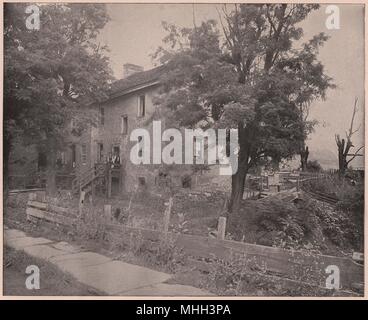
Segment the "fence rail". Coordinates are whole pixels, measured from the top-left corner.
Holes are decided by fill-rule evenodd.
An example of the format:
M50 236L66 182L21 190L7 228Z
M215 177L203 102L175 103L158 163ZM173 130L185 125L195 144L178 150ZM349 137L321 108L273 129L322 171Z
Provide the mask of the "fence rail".
M216 260L231 262L239 259L246 258L251 270L261 272L265 275L282 277L289 281L296 281L308 283L312 285L324 287L327 276L326 270L327 266L337 266L339 271L341 289L351 289L355 284L363 283L364 275L364 267L349 258L312 254L301 251L295 251L278 248L227 240L223 240L200 236L190 235L139 228L135 228L117 224L112 224L108 217L105 224L105 229L110 239L118 239L121 243L128 244L132 241L132 237L142 237L149 248L163 239L172 239L176 247L183 250L190 258L191 263L201 270L209 271L209 262ZM42 220L67 226L72 227L76 224L78 217L77 211L64 208L37 201L31 200L27 204L26 214L29 220Z

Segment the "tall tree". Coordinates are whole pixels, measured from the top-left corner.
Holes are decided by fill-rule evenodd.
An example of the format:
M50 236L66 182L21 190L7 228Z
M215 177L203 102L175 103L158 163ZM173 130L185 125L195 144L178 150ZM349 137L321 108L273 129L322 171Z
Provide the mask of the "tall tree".
M328 39L322 32L305 43L299 43L304 31L297 25L306 18L310 12L317 9L319 5L290 4L272 4L254 5L242 4L232 6L229 11L225 5L219 15L221 27L219 31L216 21L210 20L192 28L179 28L174 25L163 24L169 34L164 40L166 48L159 48L157 54L168 69L164 80L163 91L157 102L169 110L168 114L183 126L191 126L237 128L239 144L238 161L238 172L232 176L232 188L229 211L237 209L243 196L245 179L249 168L269 159L276 162L299 153L301 145L314 123L304 120L302 107L319 98L324 98L326 90L332 86L331 79L325 74L323 65L317 59L318 49Z
M358 100L356 97L354 104L352 116L350 125L349 129L346 133L346 141L343 137L342 139L339 134L335 134L335 140L337 145L338 151L339 175L344 176L348 167L349 163L355 159L359 154L359 153L365 146L358 147L354 153L349 153L351 149L355 147L352 141L353 135L360 129L360 125L357 129L354 129L354 123L355 117L357 110L357 104ZM350 158L348 161L348 157Z
M66 138L69 134L68 125L73 118L79 133L94 119L93 114L88 112L88 107L94 102L105 97L111 74L105 54L106 48L101 46L97 43L96 38L99 32L109 20L105 6L100 4L48 4L39 6L40 14L40 29L29 30L26 25L26 18L30 15L24 12L28 4L5 4L4 19L4 65L5 69L4 86L4 173L6 178L8 171L7 165L13 140L17 134L25 143L37 145L38 149L47 151L47 189L51 194L55 192L55 177L56 151L62 149Z
M303 145L300 151L301 165L301 169L302 171L306 171L307 170L307 166L309 154L309 150L308 146L304 145L306 144L304 143L301 144Z

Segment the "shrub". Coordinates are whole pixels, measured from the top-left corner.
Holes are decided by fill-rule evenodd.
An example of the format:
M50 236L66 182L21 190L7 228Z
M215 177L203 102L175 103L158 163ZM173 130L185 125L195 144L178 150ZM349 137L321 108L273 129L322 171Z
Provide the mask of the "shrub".
M312 284L317 284L319 279L314 279L314 273L312 269L303 268L304 273L295 273L295 281L304 281L297 284L294 281L294 285L288 284L286 279L279 277L275 277L268 271L266 266L262 266L258 265L255 258L251 258L245 254L241 255L236 255L232 254L229 260L215 259L211 260L210 268L207 281L202 283L203 287L219 295L229 295L242 296L246 295L257 296L330 296L332 292L324 289Z
M259 244L273 246L279 246L287 248L297 248L307 242L308 238L316 227L316 221L311 217L310 210L305 209L301 210L291 202L275 198L272 198L266 201L252 201L244 202L244 206L239 213L233 213L229 219L228 231L232 234L234 240L243 240L247 242L255 242ZM307 207L311 204L304 202L302 207ZM248 238L249 234L253 235L252 241Z
M159 240L151 249L144 252L146 258L147 258L155 265L169 272L176 272L180 266L184 266L186 260L186 256L183 250L177 247L175 237L171 235L172 236L163 235Z
M320 179L308 181L304 186L310 190L332 195L338 199L337 205L333 210L327 209L319 213L319 217L324 222L323 226L324 232L329 239L338 246L346 247L350 244L356 250L363 250L363 241L364 201L364 181L360 175L350 171L346 178L339 178L337 174L329 176L324 179Z
M311 172L318 172L322 171L322 167L321 166L317 160L312 160L314 161L308 161L307 164L307 170Z
M310 251L321 252L329 254L335 254L344 250L361 250L363 246L363 196L357 188L337 186L337 194L342 190L346 190L344 198L335 206L316 200L305 195L295 203L289 199L280 199L275 196L257 201L244 201L240 210L231 214L228 219L227 231L233 240L270 246L275 246L290 249L306 249ZM330 187L327 183L326 189Z
M208 275L209 282L205 284L206 287L218 294L235 295L241 295L243 290L242 289L242 282L245 275L248 270L249 272L248 264L248 260L246 256L238 257L231 255L230 260L215 259L211 261L210 265L209 276Z
M76 231L78 235L81 239L88 240L92 240L103 241L107 240L107 234L105 224L105 217L102 208L95 208L91 206L84 207L82 216L78 217L76 225Z

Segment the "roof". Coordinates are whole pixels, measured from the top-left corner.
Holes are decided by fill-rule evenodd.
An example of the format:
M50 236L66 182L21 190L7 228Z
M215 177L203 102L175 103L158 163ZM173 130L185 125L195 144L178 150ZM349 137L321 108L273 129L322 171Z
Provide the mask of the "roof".
M124 95L131 92L138 90L147 86L153 85L157 83L158 84L161 76L162 76L165 70L165 66L163 65L146 71L138 72L126 78L116 81L112 84L110 94L110 98L113 98Z

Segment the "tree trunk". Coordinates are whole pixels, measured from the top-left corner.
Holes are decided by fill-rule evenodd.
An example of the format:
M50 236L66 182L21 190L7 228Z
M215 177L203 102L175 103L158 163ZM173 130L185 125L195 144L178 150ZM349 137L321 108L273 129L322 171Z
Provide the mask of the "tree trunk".
M340 142L338 139L337 143L338 149L338 156L339 172L339 176L342 177L345 175L347 164L345 153L345 141L343 138Z
M56 148L55 144L51 141L47 144L49 145L47 157L46 179L46 194L51 197L55 196L56 192L57 192L56 181Z
M236 174L232 176L232 183L231 196L228 210L231 212L237 211L239 209L244 192L245 185L245 181L248 170L248 167L242 166L237 169L238 170Z
M240 149L238 155L238 169L236 173L232 177L232 182L231 195L228 210L230 213L238 210L240 206L244 191L245 183L246 176L249 168L248 161L249 157L248 152L251 148L251 142L253 138L250 133L251 128L245 128L242 123L238 123L238 135L239 147Z
M301 167L301 169L304 173L307 169L307 164L308 160L309 152L308 146L304 147L300 153Z
M339 174L340 176L344 176L346 172L347 167L346 158L344 156L343 152L339 150L338 159L339 157Z
M9 166L10 154L12 145L12 141L10 135L5 132L4 131L3 146L3 152L4 156L3 163L3 193L4 209L6 206L8 197L9 185L9 180L8 182L9 176Z

